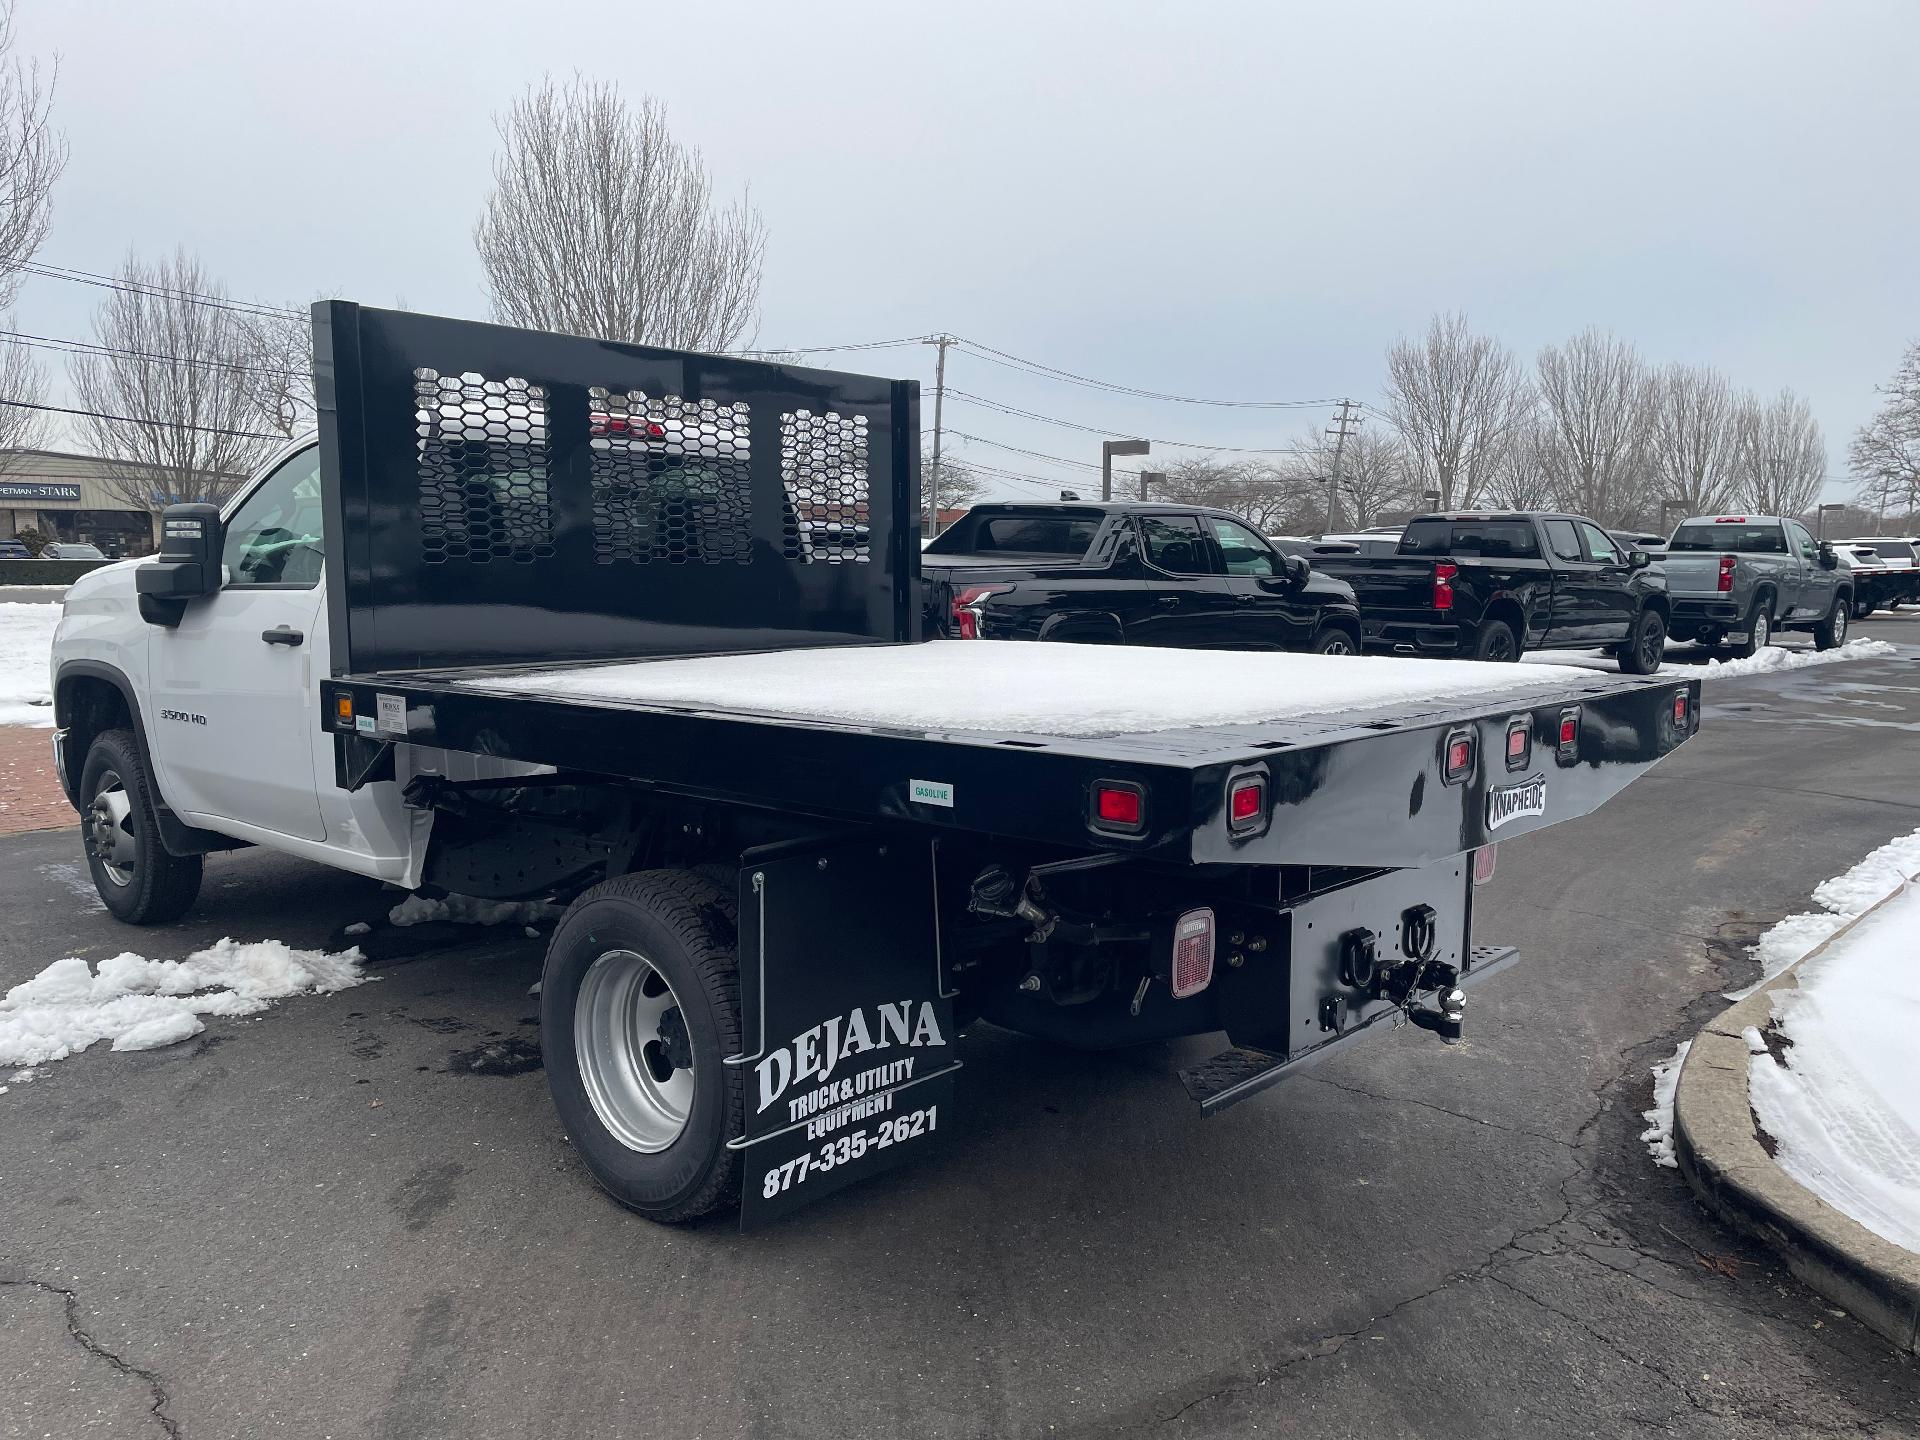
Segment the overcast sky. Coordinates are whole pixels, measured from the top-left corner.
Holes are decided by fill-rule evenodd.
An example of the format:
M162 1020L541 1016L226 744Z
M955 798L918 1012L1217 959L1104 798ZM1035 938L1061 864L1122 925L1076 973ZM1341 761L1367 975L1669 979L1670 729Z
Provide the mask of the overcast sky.
M702 148L722 194L748 185L770 228L760 345L815 346L951 331L1025 357L1134 386L1229 399L1376 398L1386 344L1455 308L1526 356L1593 323L1634 340L1651 360L1708 361L1763 394L1788 385L1811 399L1834 463L1829 497L1844 494L1844 445L1920 324L1920 5L1911 0L1786 3L1240 4L872 4L261 3L257 0L20 0L23 51L60 59L57 117L72 147L43 261L100 272L186 245L237 295L302 304L317 292L465 317L487 313L470 231L488 186L494 115L543 72L581 72L666 101L677 134ZM947 379L969 393L1119 433L1243 446L1284 446L1326 412L1287 415L1123 400L958 358ZM1097 437L951 402L949 428L1081 462L1098 459ZM100 290L33 278L19 305L23 330L85 337ZM875 351L838 367L931 380L930 347ZM965 456L1081 486L1072 468L967 444Z

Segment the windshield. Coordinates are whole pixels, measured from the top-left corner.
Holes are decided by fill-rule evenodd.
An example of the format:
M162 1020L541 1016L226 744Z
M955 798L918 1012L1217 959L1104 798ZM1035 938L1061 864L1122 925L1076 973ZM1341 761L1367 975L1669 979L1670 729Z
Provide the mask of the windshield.
M1674 533L1668 549L1678 552L1728 552L1752 554L1786 554L1787 550L1784 532L1778 523L1748 524L1744 523L1690 522L1681 525Z

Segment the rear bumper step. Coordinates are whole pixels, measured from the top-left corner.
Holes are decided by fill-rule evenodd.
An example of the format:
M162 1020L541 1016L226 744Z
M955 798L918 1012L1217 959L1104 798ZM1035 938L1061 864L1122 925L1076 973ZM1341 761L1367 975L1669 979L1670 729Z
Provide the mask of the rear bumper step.
M1189 1095L1198 1104L1203 1116L1212 1116L1275 1085L1289 1073L1317 1063L1376 1030L1393 1028L1390 1021L1402 1012L1390 1009L1337 1037L1291 1058L1252 1047L1233 1047L1178 1073ZM1514 947L1478 945L1472 947L1472 966L1459 977L1462 988L1469 988L1518 959L1520 952Z

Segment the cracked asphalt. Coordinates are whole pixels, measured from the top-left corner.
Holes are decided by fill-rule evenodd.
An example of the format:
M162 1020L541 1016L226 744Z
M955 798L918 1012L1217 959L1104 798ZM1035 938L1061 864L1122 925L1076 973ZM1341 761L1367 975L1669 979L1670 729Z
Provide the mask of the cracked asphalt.
M540 947L515 932L423 954L342 995L299 998L166 1051L83 1055L0 1097L0 1435L245 1437L704 1436L1523 1436L1920 1435L1920 1370L1697 1210L1676 1172L1654 1168L1638 1141L1651 1066L1719 1007L1717 992L1752 977L1743 947L1827 879L1920 818L1920 621L1906 615L1862 628L1916 647L1903 657L1711 684L1702 735L1597 815L1505 847L1477 916L1481 938L1521 945L1523 963L1475 994L1463 1044L1398 1030L1204 1123L1173 1076L1205 1041L1088 1058L983 1027L965 1040L961 1116L944 1151L745 1238L722 1223L671 1231L637 1221L599 1197L558 1131L537 1069L471 1066L474 1054L526 1055ZM0 934L0 987L66 954L178 956L223 934L312 945L392 902L370 884L252 851L214 858L202 904L184 923L149 933L117 927L90 900L68 831L0 840L10 924Z

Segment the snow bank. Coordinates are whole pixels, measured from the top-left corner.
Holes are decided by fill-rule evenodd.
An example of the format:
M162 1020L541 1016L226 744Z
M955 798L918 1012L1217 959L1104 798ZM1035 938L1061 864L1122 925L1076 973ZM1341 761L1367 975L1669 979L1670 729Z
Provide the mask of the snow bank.
M1791 1043L1782 1063L1765 1054L1751 1056L1749 1077L1750 1102L1763 1130L1777 1142L1775 1159L1788 1174L1815 1194L1889 1241L1920 1254L1920 1042L1920 883L1909 883L1798 971L1797 986L1774 993L1774 1023Z
M598 700L776 713L901 729L1008 731L1063 736L1131 734L1214 724L1260 723L1434 701L1467 700L1570 679L1564 670L1542 665L1280 653L1240 653L1094 645L935 641L911 646L863 646L623 663L468 682L479 688Z
M1833 663L1898 654L1898 647L1878 639L1858 639L1826 651L1769 645L1747 658L1720 660L1711 659L1699 664L1665 661L1658 673L1677 677L1726 678L1786 671ZM1528 659L1541 664L1572 665L1610 670L1617 668L1611 658L1594 651L1549 650L1529 652Z
M100 962L96 971L78 956L56 961L0 998L0 1065L33 1066L63 1059L105 1039L115 1051L153 1049L188 1038L203 1029L200 1015L246 1016L263 1010L276 1000L304 992L337 992L365 982L358 949L335 954L296 950L277 940L242 942L226 938L182 961L155 961L127 952Z
M1641 1113L1643 1118L1650 1123L1639 1138L1646 1143L1655 1164L1668 1168L1677 1168L1673 1136L1674 1100L1681 1068L1692 1041L1681 1042L1670 1057L1652 1067L1654 1082L1654 1107Z
M1749 952L1761 964L1761 978L1752 985L1725 997L1737 1001L1757 991L1761 985L1799 961L1854 917L1860 915L1900 888L1908 876L1920 873L1920 829L1884 844L1842 875L1820 883L1811 896L1824 910L1790 915L1772 927Z
M557 918L562 908L542 902L491 901L457 894L434 900L417 894L412 894L389 911L389 924L400 927L438 921L487 926L510 924L530 926L544 919ZM356 933L351 926L347 933Z
M0 725L32 725L50 727L53 723L50 681L50 656L53 634L62 614L61 605L0 602Z

